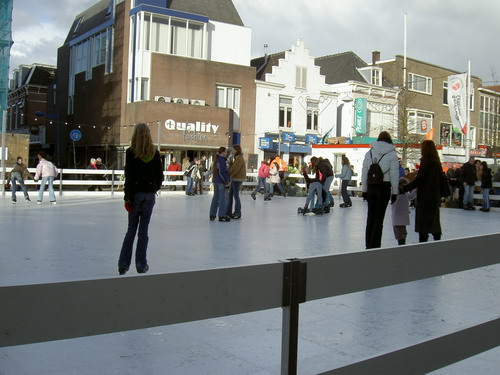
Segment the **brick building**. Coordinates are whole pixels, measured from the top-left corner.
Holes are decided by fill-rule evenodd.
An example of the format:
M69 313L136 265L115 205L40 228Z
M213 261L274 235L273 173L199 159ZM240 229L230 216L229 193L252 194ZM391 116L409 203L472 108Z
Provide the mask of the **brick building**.
M76 144L79 167L86 165L90 157L102 157L109 167L122 168L124 161L124 151L128 147L134 124L142 121L150 125L154 141L159 144L167 165L173 155L179 159L210 154L220 147L240 143L244 152L252 152L254 143L253 133L255 110L255 69L250 66L251 30L244 26L231 0L215 0L208 2L200 0L102 0L76 17L64 44L58 51L57 98L58 112L63 125L62 150L66 151L65 160L71 166L69 131L79 129L83 136Z

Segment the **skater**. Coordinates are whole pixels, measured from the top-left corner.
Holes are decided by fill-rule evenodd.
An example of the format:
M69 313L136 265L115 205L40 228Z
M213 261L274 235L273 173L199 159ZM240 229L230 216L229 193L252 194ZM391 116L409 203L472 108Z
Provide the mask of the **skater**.
M267 159L262 161L260 167L258 171L258 183L255 189L251 194L252 199L256 201L256 193L259 191L261 186L264 188L264 201L271 200L271 199L268 192L266 180L268 178L270 174L270 169L269 164L271 161L270 157Z
M352 175L352 171L350 167L350 161L344 154L342 157L342 170L340 174L336 174L336 177L341 179L341 191L343 202L339 207L346 208L352 206L352 202L347 191L347 188L350 182Z
M270 194L271 198L273 196L274 188L274 184L277 184L278 187L282 196L286 198L286 194L281 183L281 179L279 175L279 166L277 162L272 162L272 167L271 165L269 173L270 175L269 179L270 189Z
M54 180L58 173L56 166L51 162L45 159L46 155L44 151L40 151L37 155L39 162L36 168L36 172L34 178L35 182L41 177L41 182L39 190L37 204L41 204L43 199L43 194L45 189L45 185L48 184L49 196L50 203L55 206L56 201L53 184Z
M429 233L431 233L435 241L440 240L442 235L440 220L440 213L441 197L440 180L442 172L442 168L438 153L433 140L426 140L422 142L421 151L422 156L419 170L415 180L403 187L402 191L407 192L417 188L417 192L415 222L415 231L419 233L419 242L428 242Z
M363 198L368 201L368 210L365 234L365 245L367 249L375 248L379 248L381 244L384 217L389 201L393 202L397 199L399 175L399 166L398 157L389 132L384 131L379 134L377 141L371 142L371 148L366 154L363 162L362 179L362 184ZM381 173L380 179L372 180L368 175L374 166L378 166Z
M220 147L213 163L213 180L212 178L214 193L210 208L209 217L210 221L215 220L218 211L219 221L224 222L230 222L230 217L226 215L227 202L226 199L226 190L230 188L230 181L228 173L226 157L227 157L227 151L225 147Z
M32 177L27 168L23 163L23 159L19 156L17 160L15 165L11 171L10 175L12 198L12 204L16 204L17 201L16 196L16 192L17 188L16 181L18 182L24 194L25 199L27 204L31 203L29 195L26 187L23 181L28 178L32 178Z
M304 215L309 212L310 212L309 208L309 204L314 200L314 194L317 194L317 199L316 208L313 208L312 212L319 215L323 215L323 197L322 199L323 191L323 186L321 185L317 170L315 178L310 178L305 168L303 168L302 173L305 179L308 192L305 205L301 211L299 208L299 213L302 213Z
M391 205L393 229L395 237L399 245L405 245L407 236L407 230L406 226L410 224L410 218L409 213L410 201L416 198L416 189L410 192L406 193L402 192L403 187L409 183L409 180L403 177L399 179L399 189L400 193L397 197L395 202Z
M194 188L194 181L198 172L198 166L197 162L198 158L195 158L186 169L184 175L185 176L186 176L187 181L185 193L188 196L193 196L195 195L193 190Z
M124 192L125 208L128 213L128 228L122 246L118 263L118 270L120 275L124 275L129 269L131 263L134 240L137 232L137 244L135 258L136 269L138 273L145 273L150 269L147 261L148 229L156 198L156 193L161 187L163 179L163 173L160 155L152 140L149 127L143 123L135 125L131 141L131 145L126 151L125 179Z
M229 168L229 173L231 181L229 192L228 201L226 211L226 215L233 219L241 219L241 206L240 193L241 187L243 183L246 179L246 173L245 162L242 150L240 145L233 145L233 154ZM233 206L233 199L234 201L234 212L232 212Z

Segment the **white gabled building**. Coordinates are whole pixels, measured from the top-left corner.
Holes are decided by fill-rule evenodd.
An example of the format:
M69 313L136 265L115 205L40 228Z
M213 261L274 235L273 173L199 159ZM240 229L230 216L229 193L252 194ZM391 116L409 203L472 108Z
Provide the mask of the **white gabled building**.
M325 77L320 74L320 68L315 65L315 59L311 57L302 39L298 39L289 51L268 55L252 60L252 64L256 69L256 106L255 129L255 152L260 160L269 156L274 156L279 153L283 155L284 160L292 164L301 163L305 156L312 155L312 144L317 144L325 133L335 125L337 110L337 95L331 91L330 86L325 83Z

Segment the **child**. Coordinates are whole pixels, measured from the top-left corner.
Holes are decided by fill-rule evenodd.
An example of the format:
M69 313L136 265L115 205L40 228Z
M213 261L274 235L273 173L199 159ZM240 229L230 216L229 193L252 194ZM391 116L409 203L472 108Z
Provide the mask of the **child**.
M410 224L409 209L409 205L410 201L416 198L416 188L411 192L398 194L396 201L391 205L392 213L392 219L393 227L395 238L398 242L398 245L405 245L406 241L407 233L406 226ZM404 178L399 178L399 190L402 191L402 187L409 183L408 179Z
M308 190L308 194L305 205L302 211L303 216L304 215L309 212L308 208L309 204L314 197L314 193L318 194L317 195L317 205L319 208L312 211L316 214L323 215L323 203L322 194L323 188L318 178L316 176L313 180L309 177L305 168L303 168L302 172L305 179Z

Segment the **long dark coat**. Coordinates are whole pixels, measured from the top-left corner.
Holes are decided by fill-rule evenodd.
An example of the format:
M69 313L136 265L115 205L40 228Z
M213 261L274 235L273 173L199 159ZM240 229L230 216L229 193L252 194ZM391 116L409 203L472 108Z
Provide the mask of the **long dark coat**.
M440 216L439 208L441 203L440 188L440 178L442 171L442 166L438 161L422 158L420 168L414 181L405 186L404 190L409 191L418 187L417 194L416 214L415 223L415 231L419 233L441 233Z

